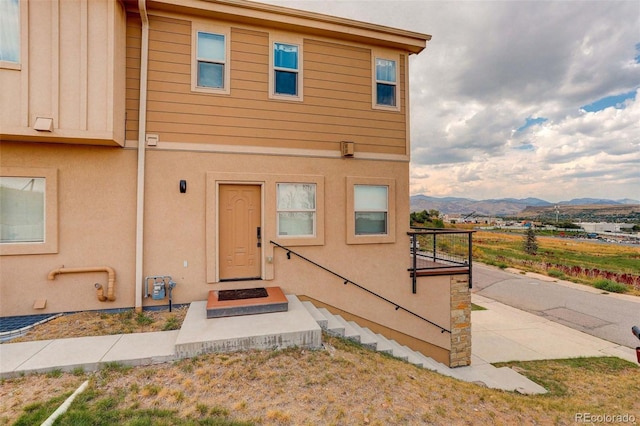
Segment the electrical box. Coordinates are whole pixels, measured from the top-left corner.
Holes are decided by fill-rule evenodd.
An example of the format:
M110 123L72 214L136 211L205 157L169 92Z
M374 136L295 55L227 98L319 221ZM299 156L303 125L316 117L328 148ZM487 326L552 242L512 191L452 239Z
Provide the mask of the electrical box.
M165 298L166 292L164 280L159 282L154 282L153 284L152 295L152 299L157 300L161 300Z

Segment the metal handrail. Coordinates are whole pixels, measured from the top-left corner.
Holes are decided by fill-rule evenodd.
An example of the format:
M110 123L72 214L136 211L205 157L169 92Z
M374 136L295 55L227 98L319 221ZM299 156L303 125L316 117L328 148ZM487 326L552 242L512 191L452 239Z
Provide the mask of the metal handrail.
M287 259L291 259L291 253L302 259L322 269L343 280L343 285L351 284L364 291L394 306L396 311L398 310L402 310L434 326L440 329L442 334L445 332L450 333L452 332L430 320L423 317L384 297L341 275L294 251L271 240L270 241L271 244L286 251Z
M412 267L408 269L412 274L412 290L415 295L417 288L417 271L424 270L449 268L452 266L461 266L468 269L468 287L471 289L473 285L472 258L472 234L476 231L435 228L422 228L412 227L411 231L407 232L411 239ZM436 238L439 235L446 235L448 234L467 234L468 238L467 247L467 259L461 262L451 259L438 258ZM419 255L417 248L417 235L433 235L433 240L432 257L433 262L448 262L449 266L422 268L417 268L417 260L418 256L426 257L426 255Z

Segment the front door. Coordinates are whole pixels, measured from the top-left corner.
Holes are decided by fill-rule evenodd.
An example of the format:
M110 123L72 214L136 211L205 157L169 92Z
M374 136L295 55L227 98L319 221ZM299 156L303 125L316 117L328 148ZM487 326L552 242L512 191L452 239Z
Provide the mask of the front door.
M261 279L261 187L257 185L246 185L227 184L219 186L219 279L224 280Z

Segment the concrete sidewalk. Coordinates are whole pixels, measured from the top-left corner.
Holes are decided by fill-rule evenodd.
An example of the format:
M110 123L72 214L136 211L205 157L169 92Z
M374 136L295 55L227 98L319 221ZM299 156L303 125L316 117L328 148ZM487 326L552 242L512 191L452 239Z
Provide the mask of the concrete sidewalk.
M506 361L520 361L577 357L614 356L636 363L635 350L600 339L478 295L473 293L472 301L488 310L472 312L472 366L481 368L491 363ZM90 372L109 362L116 362L128 365L145 365L177 359L176 346L180 331L174 331L101 336L0 344L0 378L6 378L30 373L45 372L57 369L68 371L79 368Z
M598 338L538 316L503 304L477 294L472 294L472 302L488 310L472 312L472 365L511 361L522 361L584 357L614 356L636 363L637 361L635 349L623 346Z

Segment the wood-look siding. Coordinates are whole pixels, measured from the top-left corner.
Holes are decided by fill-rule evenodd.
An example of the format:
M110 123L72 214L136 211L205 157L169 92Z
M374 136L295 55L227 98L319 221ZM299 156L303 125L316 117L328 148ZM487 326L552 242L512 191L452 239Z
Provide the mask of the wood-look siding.
M127 13L126 44L126 140L137 140L138 136L140 85L140 69L141 47L141 22L138 15Z
M370 49L306 38L303 43L303 102L269 99L269 34L266 30L231 27L230 46L230 95L191 92L191 21L151 15L150 20L148 85L147 132L158 134L161 141L306 149L339 150L341 140L355 141L357 151L405 155L406 131L405 67L403 54L399 65L401 112L380 111L372 108L372 70ZM129 22L127 60L127 138L137 139L137 109L135 102L139 92L140 20Z

